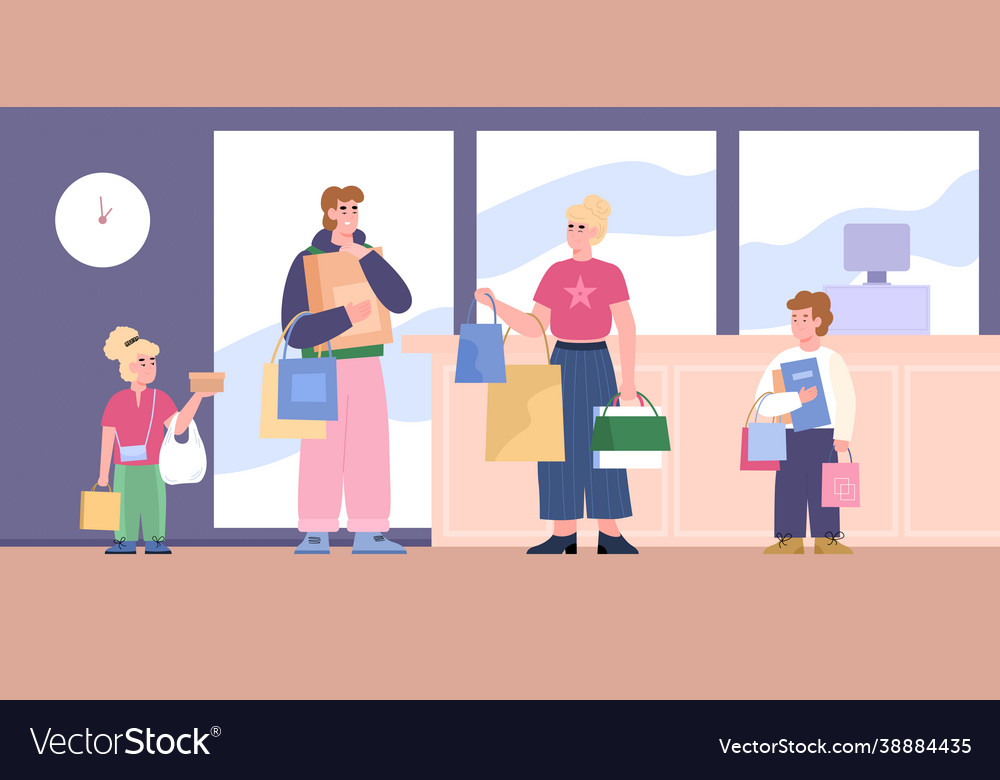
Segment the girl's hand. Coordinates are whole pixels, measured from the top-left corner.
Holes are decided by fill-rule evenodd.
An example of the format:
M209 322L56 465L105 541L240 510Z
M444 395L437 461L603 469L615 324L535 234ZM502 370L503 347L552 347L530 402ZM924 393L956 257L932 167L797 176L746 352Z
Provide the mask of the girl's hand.
M479 303L492 308L492 305L489 296L491 296L495 302L496 301L496 297L491 289L484 287L476 290L475 294L475 298Z

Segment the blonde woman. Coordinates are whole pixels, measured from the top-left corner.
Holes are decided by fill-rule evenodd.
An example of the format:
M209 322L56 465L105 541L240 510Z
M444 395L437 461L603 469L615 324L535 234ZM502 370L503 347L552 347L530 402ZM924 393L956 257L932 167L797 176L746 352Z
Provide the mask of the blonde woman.
M594 469L590 444L593 427L593 407L606 405L619 391L613 366L605 341L613 320L618 328L622 377L621 400L625 402L636 399L634 376L636 331L624 277L617 266L593 257L592 248L604 239L611 209L609 203L595 194L567 210L566 239L573 257L553 264L544 275L535 294L532 316L500 301L488 287L476 290L477 301L490 306L488 295L495 299L498 315L519 334L535 337L539 336L536 318L558 339L552 353L552 363L561 365L565 451L565 462L539 462L538 470L541 519L554 520L554 533L548 540L526 551L530 554L575 554L577 522L585 513L599 522L598 554L634 554L638 552L620 533L616 521L632 515L626 471L622 470Z
M149 387L156 378L159 346L140 337L134 328L119 326L110 333L104 345L104 353L107 358L118 362L120 377L130 386L111 397L102 416L102 442L98 485L108 486L111 461L114 456L114 489L122 495L121 524L113 545L106 550L106 554L135 554L141 521L147 554L168 554L172 551L165 545L165 485L159 473L159 456L165 429L176 414L175 433L180 434L186 431L202 399L215 393L195 393L179 413L172 399L166 393Z

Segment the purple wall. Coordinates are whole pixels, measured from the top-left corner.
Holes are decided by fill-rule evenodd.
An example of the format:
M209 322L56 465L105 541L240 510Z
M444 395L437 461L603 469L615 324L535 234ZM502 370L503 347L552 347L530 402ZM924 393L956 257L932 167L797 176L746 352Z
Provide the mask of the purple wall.
M455 295L466 302L475 286L475 129L697 129L718 131L718 333L738 333L738 129L959 129L981 131L980 261L981 334L1000 334L1000 309L986 305L986 296L1000 289L1000 269L992 249L1000 244L1000 226L991 217L1000 201L1000 109L125 109L0 109L0 227L4 240L0 309L7 350L0 391L4 412L0 543L23 544L28 542L103 543L103 535L78 531L79 492L97 480L101 413L109 396L123 387L115 366L101 354L105 337L114 325L130 324L162 346L157 386L181 401L187 396L188 370L211 370L213 363L213 130L249 129L434 129L455 131ZM66 255L54 232L54 208L63 190L80 176L97 171L120 172L144 192L153 218L147 244L133 260L111 269L87 268ZM289 541L298 536L293 530L217 530L212 527L212 474L201 483L168 490L169 538L206 543ZM208 401L197 417L208 447L212 446L212 401ZM396 537L427 540L427 531L401 529Z

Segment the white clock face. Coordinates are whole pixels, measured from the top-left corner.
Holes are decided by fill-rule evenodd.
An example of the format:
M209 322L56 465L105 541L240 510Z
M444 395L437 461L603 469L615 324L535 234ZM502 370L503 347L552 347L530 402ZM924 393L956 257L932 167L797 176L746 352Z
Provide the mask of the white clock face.
M150 228L150 214L147 202L139 189L128 179L113 173L100 172L87 175L73 182L61 196L55 210L55 227L59 240L68 253L80 262L93 267L109 267L121 264L132 258L145 243Z

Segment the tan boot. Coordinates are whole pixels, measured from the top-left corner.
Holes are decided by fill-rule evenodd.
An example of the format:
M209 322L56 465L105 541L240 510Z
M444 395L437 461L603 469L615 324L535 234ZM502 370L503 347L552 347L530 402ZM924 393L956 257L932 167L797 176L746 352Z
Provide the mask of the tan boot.
M804 538L779 537L779 541L775 544L768 547L764 550L764 554L804 554Z
M853 550L847 546L838 541L838 537L816 537L814 543L814 554L853 554Z

